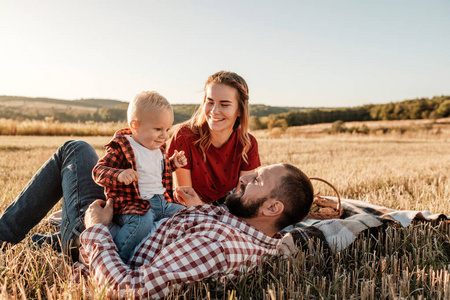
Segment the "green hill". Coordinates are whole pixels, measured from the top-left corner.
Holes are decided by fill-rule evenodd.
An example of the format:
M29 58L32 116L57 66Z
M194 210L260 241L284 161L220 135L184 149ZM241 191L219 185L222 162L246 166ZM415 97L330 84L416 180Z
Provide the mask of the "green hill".
M128 106L128 102L108 99L90 99L66 100L47 98L35 98L16 96L0 96L0 118L44 119L47 117L51 117L62 122L85 121L91 120L98 121L126 121L126 111ZM260 104L255 104L250 107L251 116L263 117L272 114L286 113L292 110L300 110L305 108L282 107L268 106ZM176 124L189 119L198 107L198 104L173 104L175 118L174 123Z
M418 119L445 117L450 116L450 96L438 96L430 99L426 98L415 99L392 103L344 108L319 108L270 106L259 104L250 104L250 112L251 116L250 124L253 129L277 127L283 127L332 122L339 120L346 122L353 121ZM31 119L42 120L48 118L62 122L76 122L95 121L112 122L126 122L126 113L128 102L109 99L88 99L66 100L47 98L33 98L17 96L0 96L0 118L15 119ZM196 104L174 104L174 125L190 118L199 105Z
M56 105L90 107L95 107L99 108L104 107L112 107L125 104L125 105L129 105L125 102L116 100L104 99L89 99L69 100L65 100L50 98L34 98L18 96L0 96L0 105L9 103L13 102L32 103L44 103L49 105L53 104Z
M291 111L300 111L310 109L312 108L300 107L285 107L269 106L261 104L251 104L250 107L250 112L251 116L261 117L278 114L287 113Z

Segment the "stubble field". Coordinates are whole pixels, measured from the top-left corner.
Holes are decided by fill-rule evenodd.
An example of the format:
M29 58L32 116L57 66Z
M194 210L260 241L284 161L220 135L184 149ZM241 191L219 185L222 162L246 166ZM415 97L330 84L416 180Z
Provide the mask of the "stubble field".
M363 236L353 246L339 254L329 256L320 254L320 246L311 241L310 248L287 260L279 259L269 266L269 272L259 272L255 275L243 277L241 282L230 283L225 286L212 282L204 282L189 289L182 294L176 292L168 298L183 295L187 298L212 299L377 299L450 299L450 227L448 223L435 224L418 224L405 229L393 227L379 233L378 240L390 239L395 247L389 250L379 250L380 245ZM265 134L256 132L262 165L284 162L294 164L311 177L320 177L332 183L337 189L343 198L357 199L396 209L423 210L450 215L450 141L449 137L384 135L380 136L316 135L312 138L287 138L271 139ZM71 285L68 278L70 267L61 256L49 249L34 249L27 240L0 253L0 298L86 298L88 294L95 299L103 297L100 290ZM62 143L71 137L0 136L0 213L16 197L39 167ZM82 138L95 147L100 156L104 153L102 147L111 137L90 137ZM32 231L46 231L50 229L44 221ZM411 256L411 247L422 250Z

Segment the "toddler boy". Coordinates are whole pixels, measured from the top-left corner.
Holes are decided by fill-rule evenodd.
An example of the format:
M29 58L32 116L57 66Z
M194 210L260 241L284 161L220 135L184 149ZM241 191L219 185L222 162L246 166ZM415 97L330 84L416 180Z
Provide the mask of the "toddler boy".
M115 244L118 248L120 256L125 263L130 259L136 247L149 232L155 221L171 215L186 207L173 202L172 185L172 172L188 163L183 151L176 151L170 159L165 155L166 142L174 119L172 107L164 97L156 92L142 92L131 101L128 108L127 115L129 128L118 130L112 139L106 146L106 155L99 160L93 171L93 177L96 183L104 187L107 199L111 198L114 202L114 219L121 227L114 239Z

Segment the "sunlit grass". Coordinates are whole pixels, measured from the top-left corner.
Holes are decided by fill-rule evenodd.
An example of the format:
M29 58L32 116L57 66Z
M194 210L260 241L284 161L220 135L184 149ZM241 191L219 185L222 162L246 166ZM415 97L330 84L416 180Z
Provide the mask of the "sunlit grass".
M364 233L347 249L338 253L328 253L318 241L310 241L305 245L299 245L299 252L287 259L278 258L257 269L256 273L249 275L244 274L240 280L224 284L209 280L173 292L167 299L388 299L450 299L450 223L416 223L406 228L389 226L381 230ZM357 199L397 209L426 210L450 215L450 192L449 185L450 163L450 140L443 138L422 138L403 136L380 136L322 135L315 138L289 138L271 139L262 137L258 139L262 165L283 162L293 163L311 176L324 178L332 183L344 198ZM83 298L104 299L102 287L75 285L69 280L70 264L59 254L48 248L35 249L28 238L21 243L0 253L0 298L23 299L78 299ZM20 191L43 162L65 141L74 138L66 136L56 137L0 136L0 211L4 210ZM94 146L99 155L103 154L102 146L109 140L110 136L81 138ZM32 232L44 232L52 229L42 221Z
M16 120L0 118L0 135L24 135L47 136L97 136L101 135L112 136L116 130L126 127L127 123L108 122L110 123L87 121L88 122L66 123L62 123L58 121L49 120L45 121L37 120L24 120L20 121Z

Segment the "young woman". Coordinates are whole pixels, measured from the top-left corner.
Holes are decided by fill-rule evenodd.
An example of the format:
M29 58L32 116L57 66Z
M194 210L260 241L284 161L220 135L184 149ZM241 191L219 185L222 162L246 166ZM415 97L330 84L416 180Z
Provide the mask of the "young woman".
M242 77L233 72L221 71L208 77L204 88L205 92L203 102L192 118L179 126L174 133L170 142L168 153L170 157L175 150L184 151L187 158L188 164L174 172L175 186L192 186L205 204L217 201L221 203L229 192L238 187L239 177L252 172L261 165L258 150L257 140L248 132L249 114L248 102L249 98L247 84Z

